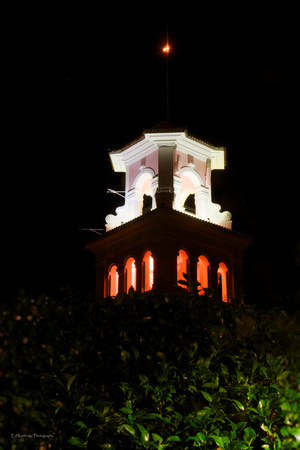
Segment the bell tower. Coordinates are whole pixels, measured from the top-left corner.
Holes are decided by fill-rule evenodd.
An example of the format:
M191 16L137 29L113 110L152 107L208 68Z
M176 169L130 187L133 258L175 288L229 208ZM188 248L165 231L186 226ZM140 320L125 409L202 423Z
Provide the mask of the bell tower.
M211 202L211 171L215 169L225 169L225 147L216 147L191 135L183 128L176 127L169 122L163 122L150 129L145 131L141 137L119 150L110 152L110 156L113 167L116 172L125 172L126 183L125 190L125 204L117 209L115 215L106 216L106 232L130 220L142 215L145 195L152 198L151 210L164 206L225 227L231 229L231 214L227 212L220 212L221 206ZM189 206L187 201L190 196L194 197L189 201L194 203L194 207Z
M242 277L243 253L252 241L247 237L232 231L231 214L227 211L221 212L221 206L212 202L211 185L211 170L225 169L226 151L224 147L217 147L190 134L186 129L174 126L171 122L163 122L145 131L142 135L124 147L109 153L114 171L125 173L125 204L106 217L106 234L86 246L94 253L96 259L97 275L96 289L99 297L114 296L118 293L128 292L130 287L141 292L152 290L159 292L171 292L185 273L191 276L192 281L198 280L200 284L200 291L207 287L212 287L220 300L229 301L240 296L243 288Z

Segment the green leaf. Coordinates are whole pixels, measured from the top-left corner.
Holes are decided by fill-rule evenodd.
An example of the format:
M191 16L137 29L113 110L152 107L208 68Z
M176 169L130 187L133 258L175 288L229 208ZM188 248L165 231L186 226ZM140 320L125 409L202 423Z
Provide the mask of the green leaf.
M269 409L269 399L265 399L261 399L260 400L257 407L261 414L265 415L266 413Z
M152 433L152 437L155 442L159 442L159 445L163 440L163 438L159 435L155 433Z
M204 433L200 432L198 432L196 436L197 436L198 440L202 443L206 443L207 441L206 435Z
M189 388L189 392L190 391L198 392L197 388L193 385L189 385L188 390Z
M168 437L166 442L170 442L181 441L180 437L178 436L173 435Z
M138 376L140 381L140 384L143 385L147 384L149 381L148 377L147 376L143 374L139 374Z
M221 369L221 373L224 377L226 380L226 378L229 374L229 372L227 366L225 366L222 362L220 365Z
M212 402L213 400L213 399L210 394L204 391L200 391L204 397L207 401Z
M139 359L139 354L140 356L139 351L139 350L135 347L133 345L132 350L136 359Z
M208 383L204 383L203 386L203 387L214 388L218 387L218 384L217 384L213 382L206 382Z
M237 400L233 399L232 400L232 401L239 409L244 410L244 407L242 403Z
M288 436L290 433L291 427L289 426L283 426L282 428L281 426L280 432L282 436Z
M76 424L77 425L82 428L86 428L86 426L83 422L77 421Z
M275 443L274 448L274 450L280 450L282 447L280 439Z
M106 415L110 410L111 409L110 406L105 406L102 412L102 415Z
M138 429L139 428L141 435L143 444L145 445L149 440L149 436L150 437L148 432L142 425L138 424L137 425Z
M203 421L207 419L210 415L210 411L208 409L206 410L200 410L196 412L196 417L199 419L203 420Z
M217 445L223 449L225 448L225 444L229 443L229 438L225 436L223 437L213 435L210 437L212 437Z
M78 375L79 374L77 374L73 376L68 380L67 385L67 390L70 391L71 386L73 382Z
M87 443L80 438L79 438L72 436L68 441L69 444L75 446L82 448L87 448Z
M255 360L254 358L252 370L253 372L253 374L259 365L259 363L256 358Z
M142 415L143 419L154 419L158 418L162 420L163 420L163 417L158 413L147 413Z
M84 408L94 413L96 413L97 412L94 407L93 405L88 405L90 406L87 406Z
M255 409L251 407L247 407L247 411L251 411L254 412L254 413L259 415L259 412Z
M250 446L253 441L254 441L256 437L256 433L253 428L249 427L248 427L244 429L244 434L243 438Z
M283 404L282 402L280 406L282 410L283 411L289 411L291 410L291 406L289 402L283 402Z
M239 433L246 427L247 423L248 422L239 422L237 425L237 426L236 430L235 430L237 434Z
M290 371L288 370L285 371L276 377L278 381L280 381L287 377L289 375Z
M264 374L262 375L267 376L267 368L264 366L260 366L260 371Z
M274 366L275 362L274 356L272 354L268 353L266 355L266 360L268 364L271 368Z
M125 414L132 414L133 410L131 408L127 407L123 407L119 410Z
M135 433L135 429L131 426L127 424L124 424L122 425L118 428L120 432L121 431L125 430L132 435L136 434Z

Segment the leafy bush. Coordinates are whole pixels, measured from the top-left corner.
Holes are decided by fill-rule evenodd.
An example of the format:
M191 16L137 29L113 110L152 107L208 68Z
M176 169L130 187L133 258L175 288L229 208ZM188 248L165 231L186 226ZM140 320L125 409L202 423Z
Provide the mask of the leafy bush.
M189 449L193 448L238 450L245 449L286 449L299 448L300 436L300 343L299 314L290 315L278 309L258 310L249 306L212 302L210 295L199 296L186 292L180 295L132 294L99 300L89 297L81 299L77 293L65 288L50 299L46 295L33 300L21 291L17 300L9 306L1 305L1 336L3 340L0 356L2 385L0 400L1 406L2 448L23 449L70 449L74 448L101 449Z

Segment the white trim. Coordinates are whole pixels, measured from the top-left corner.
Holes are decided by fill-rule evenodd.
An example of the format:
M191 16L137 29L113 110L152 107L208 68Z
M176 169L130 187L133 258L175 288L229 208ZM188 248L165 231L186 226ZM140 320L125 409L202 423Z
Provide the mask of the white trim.
M139 181L143 179L145 180L149 177L142 176L145 175L150 175L152 179L155 177L155 173L153 169L148 167L144 167L141 169L140 167L140 171L136 176L133 181L132 186L130 190L136 188L140 189L139 185L138 187L137 185Z
M195 189L200 186L204 186L204 182L202 178L198 172L193 168L196 167L192 164L189 166L185 166L181 168L179 172L180 177L180 179L182 175L191 175L191 177L190 178L194 185Z

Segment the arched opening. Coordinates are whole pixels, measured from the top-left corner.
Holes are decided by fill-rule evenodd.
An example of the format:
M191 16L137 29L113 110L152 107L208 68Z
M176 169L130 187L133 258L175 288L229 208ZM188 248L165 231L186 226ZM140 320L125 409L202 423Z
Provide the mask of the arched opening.
M135 291L136 289L136 268L135 261L133 257L131 257L127 259L125 266L125 278L125 292L128 293L131 286Z
M196 210L195 201L195 194L189 194L184 203L184 207L185 211L195 214Z
M151 251L147 251L144 255L143 262L143 281L142 288L143 292L146 292L152 289L154 282L154 259L153 259Z
M119 278L118 269L116 265L112 265L109 270L108 275L108 290L109 296L113 297L117 295L118 294L119 286Z
M206 185L205 184L198 172L194 169L194 165L191 163L186 167L182 167L179 172L180 180L180 189L178 185L177 192L176 191L177 196L175 200L176 204L176 208L181 211L185 211L189 213L195 214L195 216L200 217L201 211L202 205L201 207L202 202L200 197L201 187Z
M151 211L152 207L152 196L145 194L143 196L143 202L142 213L143 215Z
M152 180L155 175L154 171L150 168L144 168L136 177L133 182L132 187L135 189L131 189L132 195L134 199L133 202L134 204L135 216L142 215L152 210L153 193Z
M225 263L221 262L219 265L217 273L218 273L218 292L219 296L224 302L228 302L228 276L229 272L227 267Z
M181 179L180 200L180 205L181 209L190 212L188 208L194 208L195 211L195 187L193 181L190 179L191 178L184 173L181 175Z
M202 255L198 258L197 267L197 280L200 284L200 293L201 293L205 292L203 290L204 288L208 288L209 284L209 262L207 258L203 255Z
M177 257L177 282L180 280L184 280L184 278L183 273L188 274L189 270L188 267L189 265L188 264L189 258L187 253L185 250L181 249L182 250L179 250ZM181 287L185 287L186 286L180 285Z

